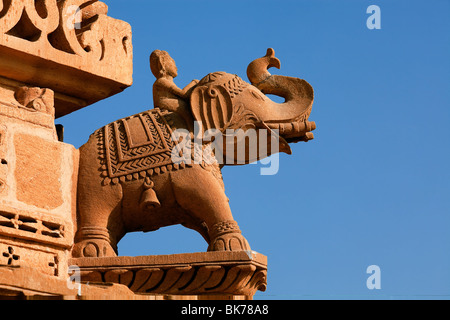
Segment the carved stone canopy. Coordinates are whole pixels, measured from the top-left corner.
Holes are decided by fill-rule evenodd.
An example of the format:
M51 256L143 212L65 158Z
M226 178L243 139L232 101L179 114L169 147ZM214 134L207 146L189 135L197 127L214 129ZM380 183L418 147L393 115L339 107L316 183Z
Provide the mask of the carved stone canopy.
M99 1L81 0L0 0L0 78L5 78L29 85L53 90L55 94L55 117L60 117L120 92L132 84L132 59L131 28L128 23L108 17L106 4Z

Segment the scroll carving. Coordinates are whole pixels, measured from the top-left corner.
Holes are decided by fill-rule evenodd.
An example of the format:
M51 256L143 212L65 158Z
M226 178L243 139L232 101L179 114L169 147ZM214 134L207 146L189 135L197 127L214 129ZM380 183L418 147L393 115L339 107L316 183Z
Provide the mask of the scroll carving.
M35 87L34 88L26 87L22 87L15 91L15 97L18 102L24 107L33 111L35 111L49 114L54 116L54 92L49 89L43 89Z
M67 53L89 58L93 61L112 60L118 56L125 57L131 50L131 31L127 23L107 17L107 5L99 1L79 0L1 0L0 5L1 12L0 19L0 33L27 40L36 44L47 44L53 48Z
M57 11L58 11L57 0L39 0L35 1L31 0L2 0L0 7L2 11L0 22L0 31L3 33L8 33L11 35L18 36L31 41L38 40L34 37L42 38L42 35L47 35L56 29L58 26L59 21Z
M0 0L0 76L21 82L52 89L59 98L55 100L56 117L59 117L120 92L132 84L132 57L131 28L128 23L107 16L108 8L105 3L95 0ZM59 94L69 97L63 100ZM90 86L85 86L89 82Z

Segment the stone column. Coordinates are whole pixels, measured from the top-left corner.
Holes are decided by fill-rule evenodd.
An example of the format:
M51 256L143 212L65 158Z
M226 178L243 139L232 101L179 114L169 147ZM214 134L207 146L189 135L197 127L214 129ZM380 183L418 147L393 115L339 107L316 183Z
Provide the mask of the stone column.
M76 193L79 153L73 146L59 141L54 119L75 111L120 92L132 84L132 58L131 27L127 23L107 16L107 6L100 1L66 0L31 1L27 0L0 0L0 95L0 293L11 295L26 292L67 295L68 262L76 227Z

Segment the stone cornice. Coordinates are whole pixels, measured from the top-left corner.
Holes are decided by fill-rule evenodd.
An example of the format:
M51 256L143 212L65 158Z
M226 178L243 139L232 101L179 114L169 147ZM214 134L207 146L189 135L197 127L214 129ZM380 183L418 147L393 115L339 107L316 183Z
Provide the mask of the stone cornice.
M222 251L216 252L193 253L152 256L128 257L84 258L71 259L69 263L80 268L81 274L81 281L85 282L106 283L115 283L125 285L132 291L139 294L197 295L242 295L252 298L256 291L265 291L267 283L267 257L252 251Z

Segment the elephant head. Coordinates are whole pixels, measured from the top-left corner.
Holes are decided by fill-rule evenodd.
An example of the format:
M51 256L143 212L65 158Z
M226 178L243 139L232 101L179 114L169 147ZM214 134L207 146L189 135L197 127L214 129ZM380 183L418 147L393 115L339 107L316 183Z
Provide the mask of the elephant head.
M279 152L292 153L288 143L313 140L314 136L311 132L317 127L314 122L307 121L311 112L314 96L313 89L309 83L301 79L276 75L272 75L267 71L271 67L280 68L280 62L275 56L274 50L269 48L265 56L254 61L248 66L247 74L251 84L244 81L239 76L221 72L210 73L199 82L190 97L190 104L192 113L195 120L202 125L202 133L207 136L212 131L217 138L217 132L225 138L216 147L222 155L224 164L244 164L259 160L274 153ZM249 138L249 132L253 132L256 139L245 144L245 152L239 156L236 144L243 139ZM266 94L272 94L285 98L285 103L277 103L271 100ZM264 143L261 139L266 139L267 143L264 152L260 150ZM251 153L251 149L259 150ZM277 148L273 149L274 141ZM241 159L244 153L246 159Z

